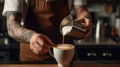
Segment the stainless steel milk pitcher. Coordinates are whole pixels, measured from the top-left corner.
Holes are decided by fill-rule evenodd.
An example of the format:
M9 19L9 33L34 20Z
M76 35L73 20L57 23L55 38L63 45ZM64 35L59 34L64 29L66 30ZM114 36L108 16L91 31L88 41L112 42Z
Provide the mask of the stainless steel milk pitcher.
M64 18L63 19L61 22L60 27L60 32L64 35L69 35L76 38L82 38L83 34L84 36L86 32L86 28L85 30L84 27L80 22L77 22L74 20L72 15L69 15Z

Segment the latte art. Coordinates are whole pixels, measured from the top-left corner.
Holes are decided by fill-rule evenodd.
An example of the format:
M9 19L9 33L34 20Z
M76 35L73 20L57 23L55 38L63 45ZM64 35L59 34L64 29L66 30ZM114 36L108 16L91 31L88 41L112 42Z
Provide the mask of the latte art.
M74 45L68 44L59 44L55 46L56 49L67 50L71 50L75 48Z

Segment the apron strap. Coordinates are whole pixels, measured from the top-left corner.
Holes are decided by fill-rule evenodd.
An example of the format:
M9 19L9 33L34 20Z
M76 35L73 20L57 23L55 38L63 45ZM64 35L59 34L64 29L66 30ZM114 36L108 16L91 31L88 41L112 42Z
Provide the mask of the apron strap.
M72 8L73 0L68 0L69 11L71 12Z

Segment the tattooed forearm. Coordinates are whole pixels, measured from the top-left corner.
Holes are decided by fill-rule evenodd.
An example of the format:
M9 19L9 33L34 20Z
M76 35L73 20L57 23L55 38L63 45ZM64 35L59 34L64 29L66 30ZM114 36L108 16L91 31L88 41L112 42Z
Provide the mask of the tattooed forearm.
M6 11L7 20L7 24L8 34L13 38L21 42L25 42L29 43L32 35L33 35L34 31L29 30L25 28L22 26L21 26L20 22L21 18L21 14L18 12L12 11L8 11L7 13Z

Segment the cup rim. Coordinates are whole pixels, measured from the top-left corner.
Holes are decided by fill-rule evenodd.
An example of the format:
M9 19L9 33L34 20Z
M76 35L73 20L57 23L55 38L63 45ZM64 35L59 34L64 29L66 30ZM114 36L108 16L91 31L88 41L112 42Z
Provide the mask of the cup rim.
M64 50L71 50L75 49L75 45L67 43L63 44L65 45L68 45L73 47L69 49L61 49ZM55 47L62 44L62 43L58 44L56 44L53 48L62 50L60 49L62 48L59 48Z

